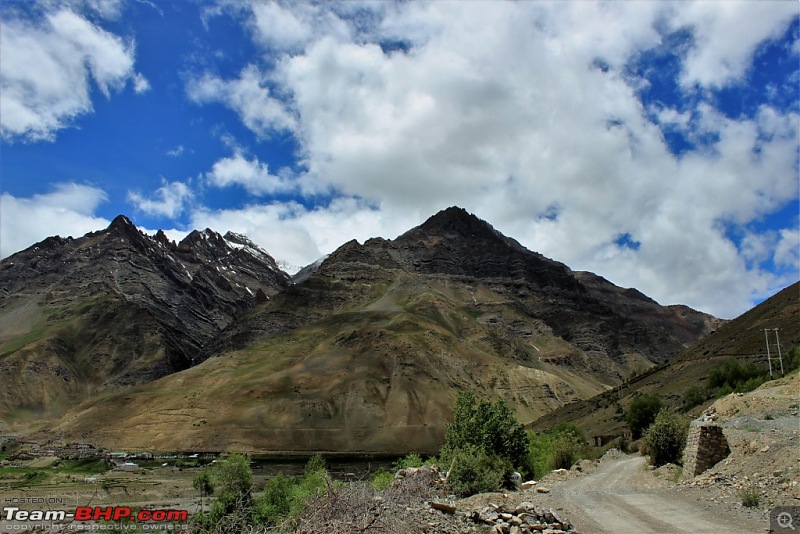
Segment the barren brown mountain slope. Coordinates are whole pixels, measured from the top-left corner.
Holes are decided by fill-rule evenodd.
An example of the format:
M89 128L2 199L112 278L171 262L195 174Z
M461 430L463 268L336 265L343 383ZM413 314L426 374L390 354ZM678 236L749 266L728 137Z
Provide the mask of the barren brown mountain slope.
M0 261L0 427L57 415L73 405L100 392L119 390L155 379L198 363L201 348L242 312L290 284L288 275L279 270L270 256L242 236L230 233L224 236L209 230L191 233L179 244L169 241L163 233L151 237L140 232L125 216L118 216L107 229L77 239L53 237Z
M433 451L439 447L457 389L470 389L482 396L506 399L522 420L532 420L570 401L590 397L614 385L621 377L673 358L717 323L712 317L685 309L664 308L634 290L624 290L588 273L576 274L564 265L527 250L460 208L449 208L394 240L372 239L362 245L352 240L330 255L307 280L280 293L236 321L204 348L203 364L123 393L96 397L70 412L54 429L59 437L111 447L162 449L232 449L283 452L323 451L400 453Z
M532 427L536 429L546 429L565 421L575 422L588 436L607 436L624 433L626 426L622 413L634 397L641 394L656 394L668 404L678 408L682 407L684 392L693 385L705 392L708 375L712 369L731 359L744 363L752 362L767 370L768 365L765 345L764 328L769 329L772 356L776 352L774 328L778 328L784 357L791 348L800 346L800 281L779 292L747 312L721 326L711 334L702 338L678 358L664 366L631 379L612 391L605 392L592 399L582 400L560 408L535 422ZM710 398L692 413L697 413L711 402Z

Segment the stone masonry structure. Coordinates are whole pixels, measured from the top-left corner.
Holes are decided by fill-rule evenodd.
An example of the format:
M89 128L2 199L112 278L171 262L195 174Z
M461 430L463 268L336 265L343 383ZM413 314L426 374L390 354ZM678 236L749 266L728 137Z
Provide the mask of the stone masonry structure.
M688 478L696 476L710 468L730 454L730 449L721 427L713 422L712 417L703 416L691 422L683 457L683 477Z

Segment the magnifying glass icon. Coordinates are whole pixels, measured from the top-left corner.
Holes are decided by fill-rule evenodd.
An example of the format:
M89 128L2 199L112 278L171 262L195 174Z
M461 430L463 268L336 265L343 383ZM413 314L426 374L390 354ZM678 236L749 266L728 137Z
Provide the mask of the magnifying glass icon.
M782 512L776 516L777 523L780 528L785 529L789 528L794 531L796 530L793 524L793 518L791 514L787 512Z

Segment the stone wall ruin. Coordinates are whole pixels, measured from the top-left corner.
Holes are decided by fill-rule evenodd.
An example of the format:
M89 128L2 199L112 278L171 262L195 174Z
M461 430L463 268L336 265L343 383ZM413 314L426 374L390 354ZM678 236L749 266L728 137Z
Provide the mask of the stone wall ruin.
M729 455L730 449L722 427L715 424L709 417L705 416L695 420L691 423L683 456L683 474L684 478L690 478L702 473Z

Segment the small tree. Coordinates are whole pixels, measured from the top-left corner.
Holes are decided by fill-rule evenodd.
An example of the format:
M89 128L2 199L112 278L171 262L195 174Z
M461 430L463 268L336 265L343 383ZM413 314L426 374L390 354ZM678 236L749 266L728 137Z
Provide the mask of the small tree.
M504 401L500 400L493 403L486 400L477 401L472 393L463 391L459 393L454 408L454 421L446 427L445 443L440 452L440 458L446 463L452 462L453 469L449 481L454 491L461 495L468 495L480 491L498 489L505 475L515 467L523 465L526 459L529 442L528 436Z
M664 405L656 395L642 395L633 400L630 404L626 413L626 419L633 435L633 439L637 439L641 437L644 430L650 426L655 420L656 416Z
M203 470L200 474L195 477L193 481L193 488L199 492L201 500L200 505L200 509L202 510L204 506L204 498L211 496L214 492L214 488L209 475L208 470Z
M521 465L526 455L529 442L522 424L517 421L513 413L502 399L492 403L487 400L482 400L476 405L475 396L470 392L460 391L454 409L454 422L446 427L444 451L453 451L462 449L469 445L479 446L486 454L498 456L507 460L514 466Z
M214 464L210 470L210 480L218 495L216 499L211 506L209 518L212 525L216 525L224 518L231 516L237 521L242 520L249 520L252 512L252 498L251 494L253 474L249 464L249 458L242 454L236 453Z
M657 467L669 463L680 464L682 453L686 443L688 433L689 421L669 408L663 408L657 415L652 425L646 430L643 441L643 452L649 456L651 464Z
M288 515L291 509L292 503L292 495L294 484L293 479L280 473L267 480L263 492L255 504L255 515L258 523L267 526L274 526L284 517Z
M219 489L220 493L230 491L238 495L244 495L249 493L252 487L253 474L250 465L249 458L243 454L236 453L214 464L211 470L211 478L215 487Z
M502 485L505 474L512 469L511 464L507 460L495 455L487 454L480 446L468 445L453 453L453 468L450 474L450 487L454 494L464 497L479 493L495 491Z

